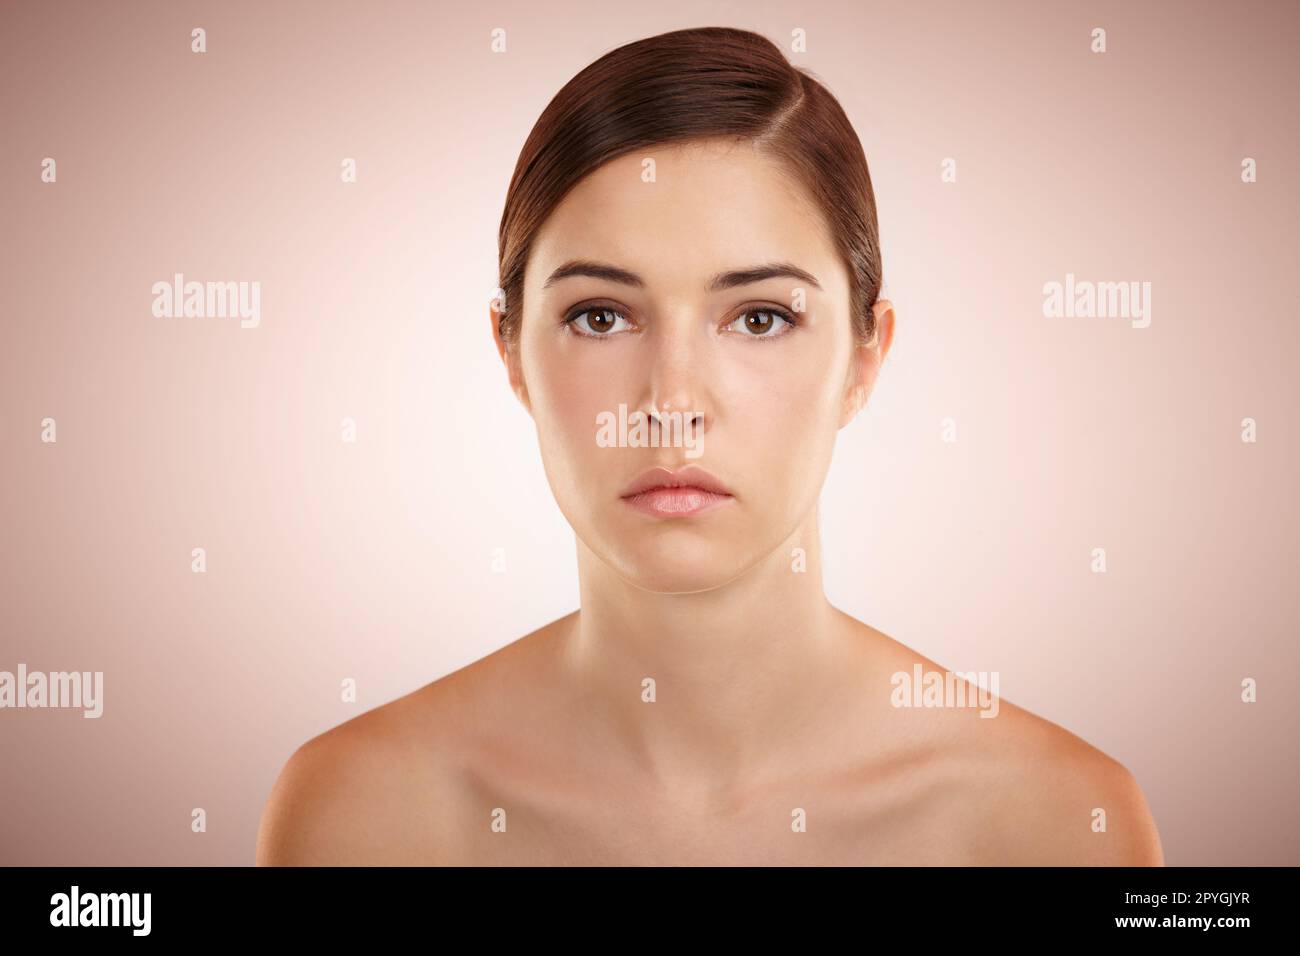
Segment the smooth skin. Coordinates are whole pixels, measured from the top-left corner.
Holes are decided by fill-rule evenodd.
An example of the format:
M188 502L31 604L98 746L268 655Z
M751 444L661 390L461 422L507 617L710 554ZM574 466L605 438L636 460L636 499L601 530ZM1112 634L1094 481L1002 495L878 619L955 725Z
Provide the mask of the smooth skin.
M535 423L548 482L577 539L581 608L402 698L360 715L302 744L283 767L263 814L256 856L259 865L820 864L1162 865L1161 843L1142 791L1126 767L1064 729L1003 700L992 720L972 708L895 708L891 674L944 668L829 604L822 583L816 508L836 437L867 402L894 337L895 313L888 299L875 304L876 338L863 344L851 332L849 277L816 206L772 159L745 142L705 140L622 157L597 169L574 188L538 232L526 272L521 341L508 349L489 320L511 387ZM629 509L619 494L645 468L694 462L729 485L735 500L703 516L661 519ZM687 459L682 448L599 447L595 416L622 403L632 409L693 412L704 427L704 455ZM715 275L773 263L795 264L817 281L781 276L711 290ZM582 275L546 282L556 269L575 260L597 261L637 275L640 284ZM798 288L806 297L793 327L762 310L790 310ZM656 160L653 182L642 177L646 156ZM795 571L795 549L803 549L807 570ZM1094 830L1097 808L1105 811L1105 832Z

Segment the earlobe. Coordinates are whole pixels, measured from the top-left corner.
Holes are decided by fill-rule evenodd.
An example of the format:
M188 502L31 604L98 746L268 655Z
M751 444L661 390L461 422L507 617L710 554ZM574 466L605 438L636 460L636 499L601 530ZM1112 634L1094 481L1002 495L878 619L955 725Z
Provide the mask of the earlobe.
M889 299L879 298L872 308L876 333L874 343L879 352L879 361L883 362L892 344L895 321L895 313L892 303Z
M510 387L518 400L528 413L532 414L526 387L523 383L522 374L516 354L507 345L502 335L500 320L501 314L496 310L497 303L495 299L489 308L489 313L492 335L499 356L506 368Z
M864 372L863 363L869 361L870 348L858 345L854 350L843 402L839 427L843 428L854 420L864 404L869 390L864 383Z
M517 398L521 404L530 415L532 414L531 407L527 390L523 383L521 377L518 381L512 376L512 388Z
M532 412L528 391L523 379L523 375L518 358L517 349L507 349L504 358L507 369L510 386L518 401L531 416Z
M501 314L497 309L497 300L494 299L489 306L489 317L491 333L499 356L503 361L506 361L506 350L501 331L500 324Z
M869 345L855 345L851 359L840 424L841 429L853 420L866 403L873 389L880 367L892 344L895 317L892 303L886 299L879 299L873 307L874 335Z

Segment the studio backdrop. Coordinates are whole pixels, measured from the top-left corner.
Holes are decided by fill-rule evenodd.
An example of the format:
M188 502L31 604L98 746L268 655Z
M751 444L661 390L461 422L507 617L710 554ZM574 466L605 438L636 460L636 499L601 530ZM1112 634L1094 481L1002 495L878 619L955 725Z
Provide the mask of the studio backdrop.
M0 483L0 672L82 675L80 705L0 708L0 864L252 864L260 814L279 769L302 741L470 663L578 606L573 535L546 484L532 421L511 392L489 331L503 198L524 137L554 92L604 51L667 30L717 23L761 32L834 92L862 138L878 200L885 288L898 313L893 346L867 408L840 434L820 507L827 595L840 607L953 670L998 672L1001 696L1075 732L1131 769L1147 796L1170 864L1297 864L1297 732L1300 331L1295 315L1300 7L1286 2L665 2L650 3L6 3L0 13ZM188 306L190 283L220 287L220 307Z

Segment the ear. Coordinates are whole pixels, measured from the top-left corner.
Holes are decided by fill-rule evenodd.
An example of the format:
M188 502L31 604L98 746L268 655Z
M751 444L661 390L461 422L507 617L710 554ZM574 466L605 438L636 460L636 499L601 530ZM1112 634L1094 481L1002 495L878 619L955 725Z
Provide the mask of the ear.
M499 300L494 299L489 307L489 313L492 336L499 356L507 368L509 385L517 398L531 416L531 407L522 373L517 348L511 349L502 337L500 325L501 314L498 310Z
M887 299L878 299L872 309L875 323L875 335L870 343L855 343L846 380L839 427L842 428L851 422L866 403L874 387L882 364L892 344L895 316L892 302Z

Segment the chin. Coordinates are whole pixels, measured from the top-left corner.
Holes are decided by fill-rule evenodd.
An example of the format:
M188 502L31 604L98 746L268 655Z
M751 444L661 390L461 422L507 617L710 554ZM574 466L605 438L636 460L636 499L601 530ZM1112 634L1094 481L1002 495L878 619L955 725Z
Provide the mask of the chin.
M641 528L627 531L621 539L601 541L601 553L618 574L634 586L655 593L689 593L707 591L723 586L742 574L753 563L749 552L739 546L735 535L704 535L696 528Z

